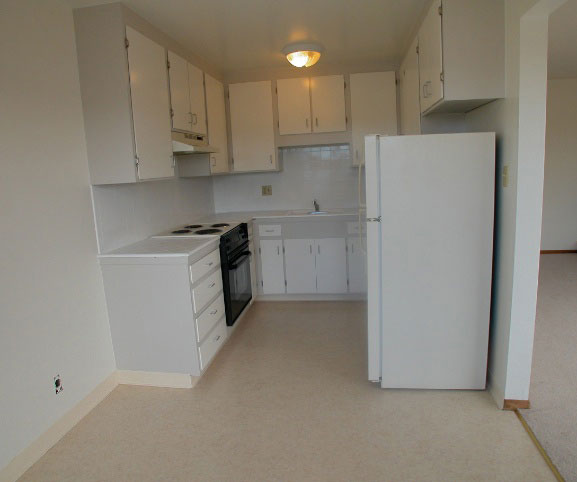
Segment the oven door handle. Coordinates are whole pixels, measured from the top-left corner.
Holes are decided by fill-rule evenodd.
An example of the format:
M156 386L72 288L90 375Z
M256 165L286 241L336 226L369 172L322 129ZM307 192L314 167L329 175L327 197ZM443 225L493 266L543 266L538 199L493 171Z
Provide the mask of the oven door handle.
M237 259L234 263L230 263L228 266L229 271L230 270L234 270L238 268L241 264L245 262L245 260L249 259L251 255L251 251L246 251L241 253L241 257Z

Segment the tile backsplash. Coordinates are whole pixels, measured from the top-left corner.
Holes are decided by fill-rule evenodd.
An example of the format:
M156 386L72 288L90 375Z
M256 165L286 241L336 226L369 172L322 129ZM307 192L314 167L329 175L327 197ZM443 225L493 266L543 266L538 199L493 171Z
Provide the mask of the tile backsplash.
M322 209L354 208L358 206L358 170L352 167L349 145L338 145L334 146L283 148L279 150L282 161L282 172L243 174L229 176L213 177L214 206L216 212L267 210L313 209L313 199L318 200ZM262 186L272 186L272 195L262 196Z
M105 252L140 240L157 233L214 213L211 178L197 178L195 179L178 179L130 184L99 186L92 187L98 241L100 252Z

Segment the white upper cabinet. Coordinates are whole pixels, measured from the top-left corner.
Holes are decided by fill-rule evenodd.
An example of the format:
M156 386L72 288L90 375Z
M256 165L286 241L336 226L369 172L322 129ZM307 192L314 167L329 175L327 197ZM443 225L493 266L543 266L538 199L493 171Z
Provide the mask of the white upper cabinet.
M314 77L310 79L312 118L313 122L312 129L313 133L322 133L344 131L347 129L346 120L345 97L345 84L343 75Z
M203 72L192 64L188 63L188 74L190 97L190 108L192 127L192 132L199 134L206 135L207 133L206 107L205 102L204 77Z
M233 168L235 172L265 171L278 169L274 135L272 91L271 81L259 81L233 84L229 85L230 110Z
M277 81L278 106L279 120L279 131L280 135L293 134L303 134L311 132L310 82L308 78L298 78L294 79L283 79Z
M224 89L223 84L209 75L205 73L206 91L206 100L208 116L208 136L210 145L217 148L218 152L210 154L210 168L212 174L229 172L227 138L227 126L226 119Z
M165 48L126 24L122 6L117 3L74 10L76 44L90 179L93 185L132 183L144 180L174 177L171 135L170 102Z
M505 21L504 0L434 0L418 32L421 113L426 114L433 112L466 112L495 99L504 97L505 80L504 69Z
M424 112L443 98L443 57L442 52L443 48L442 39L442 4L441 0L435 0L431 5L429 10L419 30L419 63L420 75L421 111Z
M419 82L419 66L418 43L418 38L415 38L408 51L399 69L399 84L401 135L417 135L421 133L420 119L421 111L420 107Z
M130 27L126 27L126 37L128 41L128 54L131 100L135 142L136 149L138 178L142 180L170 177L174 175L174 171L169 116L169 95L168 82L166 74L165 49Z
M350 79L352 136L352 150L353 166L364 162L364 139L367 134L397 135L397 101L395 72L375 72L368 73L351 74Z
M191 132L198 134L206 135L207 131L205 99L203 72L175 53L168 51L170 85L172 116L172 129L177 130Z
M188 70L187 61L181 57L169 51L168 53L170 89L172 116L172 129L191 132L190 100L188 78Z

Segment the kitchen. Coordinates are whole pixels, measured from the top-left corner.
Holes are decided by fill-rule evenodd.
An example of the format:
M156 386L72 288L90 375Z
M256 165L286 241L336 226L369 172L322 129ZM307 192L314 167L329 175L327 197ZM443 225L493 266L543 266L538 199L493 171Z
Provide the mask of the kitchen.
M328 329L344 343L326 359L347 349L344 336L365 326L366 299L371 319L380 330L381 316L372 311L381 297L374 279L385 275L376 264L395 262L374 248L386 231L375 232L382 217L391 230L415 228L416 220L395 218L389 210L405 193L387 204L382 175L388 162L380 153L392 148L397 134L405 136L403 150L410 151L411 135L430 134L432 144L421 148L451 161L442 167L446 180L460 171L454 162L482 159L487 170L474 177L468 167L442 193L426 191L431 208L461 196L451 215L461 216L471 207L480 211L463 238L453 237L449 243L455 257L450 269L467 279L476 272L479 289L454 310L481 306L471 322L478 328L473 358L468 341L452 354L450 371L471 371L467 363L454 363L466 356L476 368L475 381L426 380L420 385L387 383L386 368L398 366L396 360L372 373L370 345L368 368L363 346L380 337L371 336L349 336L347 357L354 353L354 379L380 394L375 381L385 388L466 388L485 390L491 278L492 226L495 134L466 134L473 111L505 98L505 4L498 0L489 3L412 1L408 7L391 7L398 25L395 48L377 61L343 62L331 52L330 39L297 39L287 35L281 47L244 70L243 59L231 60L225 70L200 48L185 47L186 27L167 28L166 20L131 2L92 6L95 2L71 0L86 160L97 247L94 257L102 274L102 304L110 331L110 350L104 371L112 364L114 377L107 381L107 394L117 385L186 388L192 397L202 397L208 387L228 379L244 365L231 364L234 354L248 347L246 337L258 327L272 349L270 329L287 335L282 353L298 353L303 361L322 349L323 341L310 353L289 342L312 334L289 321L329 323L328 314L343 331ZM447 276L437 282L438 296L462 300L462 288ZM417 165L409 176L412 193L423 190L427 170ZM432 222L429 233L418 229L412 234L423 243L446 240ZM76 395L78 374L63 373L64 396ZM458 262L466 259L465 244L472 242L479 251L472 264ZM313 360L309 372L319 381L324 376ZM399 278L407 292L416 288L413 279ZM313 67L298 68L304 58L319 61ZM439 275L439 264L429 263L428 275ZM364 14L369 16L379 2L369 2ZM404 345L404 355L418 348ZM289 364L299 366L299 360L288 357ZM328 336L326 348L337 346ZM465 59L475 56L474 69Z

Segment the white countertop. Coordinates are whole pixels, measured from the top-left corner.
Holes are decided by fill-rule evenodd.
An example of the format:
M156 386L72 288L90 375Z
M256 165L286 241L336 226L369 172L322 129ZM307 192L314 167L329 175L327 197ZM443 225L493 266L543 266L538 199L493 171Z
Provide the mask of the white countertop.
M251 211L247 212L239 212L217 213L194 221L200 223L236 222L247 222L253 220L283 218L297 218L310 219L342 217L355 217L359 214L357 209L343 209L327 210L327 213L311 215L307 213L311 210L302 209L304 210Z
M103 254L99 255L99 259L108 258L122 258L135 257L139 258L148 257L154 258L161 257L189 257L214 245L215 249L219 244L219 236L204 236L195 238L148 238L143 240Z

